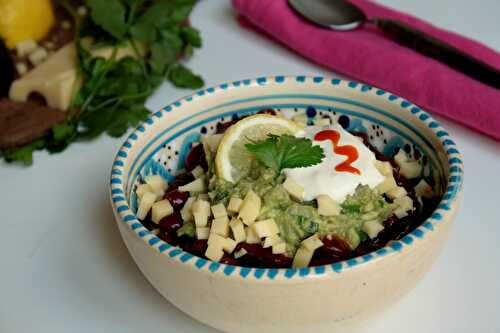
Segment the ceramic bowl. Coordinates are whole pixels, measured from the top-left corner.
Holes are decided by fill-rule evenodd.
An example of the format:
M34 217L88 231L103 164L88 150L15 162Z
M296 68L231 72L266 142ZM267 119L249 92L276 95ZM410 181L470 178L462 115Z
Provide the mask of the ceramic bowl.
M231 82L202 90L176 101L153 114L129 136L119 150L113 163L110 184L111 199L116 221L124 241L137 265L153 286L168 300L180 309L199 321L226 332L333 332L350 328L381 312L412 288L428 270L443 246L456 212L462 187L463 173L462 157L450 135L426 112L406 100L380 89L355 82L321 77L288 77L278 76ZM323 119L339 123L349 130L366 132L372 144L388 155L398 148L403 149L422 163L425 175L433 177L442 189L443 197L436 211L415 230L403 238L373 253L335 264L301 269L268 269L246 268L216 263L195 256L164 242L144 228L134 214L138 203L133 190L139 178L151 174L159 174L170 180L183 165L183 158L194 142L199 140L201 134L215 132L218 123L270 107L290 117L301 115L311 125Z

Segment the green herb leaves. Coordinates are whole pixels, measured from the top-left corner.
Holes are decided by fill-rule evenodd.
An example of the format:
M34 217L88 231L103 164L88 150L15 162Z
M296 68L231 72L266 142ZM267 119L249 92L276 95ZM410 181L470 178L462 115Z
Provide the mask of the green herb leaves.
M127 26L125 14L126 14L126 9L120 0L87 0L86 2L90 9L91 17L95 24L103 28L107 32L117 39L122 39L127 31Z
M81 85L76 93L64 122L54 126L44 138L24 146L0 151L0 156L9 162L19 161L25 164L32 164L32 151L45 149L52 153L62 151L73 142L93 139L104 133L117 138L146 118L150 113L144 106L146 100L162 82L168 80L178 87L194 89L202 87L204 83L202 78L180 63L181 59L192 54L194 48L201 47L202 43L198 30L190 26L188 19L196 0L85 0L90 15L81 18L68 0L55 1L57 6L61 6L73 17L76 29L75 44L77 48L79 64L78 73ZM108 48L103 52L93 53Z
M246 144L246 147L255 157L258 160L266 166L274 170L279 174L284 168L296 168L312 166L321 162L324 157L324 151L320 146L312 145L312 141L306 138L299 138L289 135L276 136L270 134L267 139L262 141Z

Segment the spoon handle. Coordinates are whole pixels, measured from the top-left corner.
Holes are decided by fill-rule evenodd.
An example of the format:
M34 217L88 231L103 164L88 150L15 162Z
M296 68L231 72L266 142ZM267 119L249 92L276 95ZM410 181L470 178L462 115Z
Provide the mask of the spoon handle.
M490 86L500 89L500 71L480 60L475 58L452 46L432 36L411 27L400 21L389 19L377 19L369 20L374 23L393 40L420 53L443 63L456 70Z

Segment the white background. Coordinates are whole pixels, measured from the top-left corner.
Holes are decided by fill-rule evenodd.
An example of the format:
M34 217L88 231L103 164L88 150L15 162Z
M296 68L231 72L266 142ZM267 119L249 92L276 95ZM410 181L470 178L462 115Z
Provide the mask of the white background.
M189 318L164 300L148 283L136 267L121 240L113 220L107 195L108 177L112 159L122 140L103 137L94 142L76 144L62 154L49 156L45 153L36 153L34 165L29 168L0 164L0 332L107 332L216 332ZM448 241L432 269L416 288L364 332L500 332L500 143L443 120L444 125L454 137L465 155L466 175L463 203ZM229 1L202 0L196 8L191 22L203 32L204 46L188 64L205 78L207 85L238 79L281 74L332 74L260 36L237 25ZM382 0L386 4L417 15L445 28L451 29L486 43L500 51L500 0L471 0ZM156 109L187 93L165 84L147 104Z

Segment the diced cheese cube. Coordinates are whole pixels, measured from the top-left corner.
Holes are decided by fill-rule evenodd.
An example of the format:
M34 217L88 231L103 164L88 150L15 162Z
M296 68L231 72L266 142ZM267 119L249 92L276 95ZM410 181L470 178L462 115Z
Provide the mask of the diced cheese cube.
M301 201L303 199L304 189L303 187L298 184L290 178L287 178L282 185L289 194L296 199Z
M84 6L79 6L77 9L77 14L82 17L87 15L88 11L86 7Z
M286 244L285 242L281 242L281 243L274 244L272 247L272 253L275 254L282 254L286 253Z
M393 157L397 165L401 166L401 164L408 161L408 157L406 153L401 149L399 149L398 153Z
M212 135L207 135L203 136L201 140L204 146L208 148L211 152L215 153L217 150L220 142L222 138L223 134L216 134Z
M214 217L214 218L227 217L227 212L225 206L221 203L219 203L219 204L211 206L211 210Z
M277 225L274 220L275 219L268 219L260 221L254 223L249 227L254 230L255 234L260 238L262 238L276 235L279 233L279 229Z
M315 234L304 240L301 243L301 247L305 248L310 251L313 252L317 249L323 246L323 243L319 238L317 234Z
M334 200L329 196L327 195L320 195L316 197L316 198L318 205L318 212L320 215L327 216L336 216L340 214L341 210L341 206Z
M415 186L415 192L417 196L419 196L427 198L432 198L434 195L432 187L423 179L421 179L419 183Z
M152 215L151 220L156 223L159 223L161 219L172 214L175 211L169 201L165 199L154 203L152 206Z
M218 262L221 260L224 255L224 252L222 246L210 245L212 244L208 245L207 249L205 253L205 256L209 259L213 261Z
M230 254L233 252L237 245L237 242L232 239L226 237L225 242L223 246L223 250L227 253Z
M362 215L361 218L363 221L367 221L372 220L378 217L378 212L376 211L370 211L372 212L368 212Z
M235 252L233 256L234 256L235 259L238 259L242 257L248 253L244 248L241 248L241 249Z
M206 226L208 221L208 217L210 216L210 205L208 201L197 199L192 205L192 213L197 227L202 227Z
M20 57L24 57L28 55L38 49L38 45L37 42L31 39L29 39L18 43L15 47L16 47L16 51L18 56Z
M230 227L233 234L233 237L235 241L239 243L245 241L246 237L245 229L244 228L244 224L238 219L233 219L229 224Z
M166 181L162 176L158 175L149 175L151 176L146 176L144 179L145 183L149 185L154 190L152 191L158 194L163 193L164 193L168 186L167 182Z
M220 217L213 220L211 226L211 233L215 233L224 237L227 237L229 234L229 222L227 216L222 216L224 217Z
M260 237L256 234L252 228L248 227L245 230L246 236L246 238L245 242L249 244L259 244L261 241Z
M266 248L274 246L274 245L282 242L281 238L277 235L273 235L273 236L266 237L262 245L263 248Z
M421 168L420 164L416 161L407 161L409 162L404 162L400 164L400 173L405 177L409 179L417 178L420 177L421 173Z
M149 211L155 202L157 197L154 193L150 192L145 192L140 202L136 215L138 219L143 220L147 215Z
M214 245L219 247L222 249L225 244L225 240L226 238L215 233L210 232L212 233L209 234L208 243L210 245Z
M210 228L208 227L198 227L194 230L196 230L196 238L199 240L205 240L209 238L210 232Z
M239 212L239 217L246 225L250 225L255 222L256 219L260 212L261 206L261 200L259 196L253 191L249 190L244 199L241 205Z
M386 177L381 183L376 186L376 189L379 194L383 194L386 193L395 188L398 186L393 176L386 176Z
M242 204L243 200L237 197L231 197L230 201L229 201L227 209L228 209L228 211L236 213L239 212L240 208Z
M413 208L413 201L410 197L406 196L403 197L399 198L398 198L394 200L394 203L399 206L398 207L394 212L394 213L398 218L402 218L408 215L408 211L412 210Z
M204 177L200 178L198 178L191 182L187 184L178 187L178 190L184 192L202 192L206 190L206 186Z
M387 197L394 200L394 199L402 197L407 195L407 192L404 187L399 186L391 190L386 193Z
M362 230L372 239L376 237L384 228L382 224L376 221L365 221L362 226Z
M393 171L391 163L387 161L383 161L375 160L375 162L374 163L376 168L382 175L387 176L391 176L393 175Z
M157 236L159 235L161 230L158 228L151 230L151 233Z
M140 199L141 199L146 192L154 192L150 185L148 184L142 184L138 185L135 192L137 197Z
M292 268L303 268L308 266L312 258L313 254L313 252L303 247L300 247L297 251L294 257L292 264Z
M193 220L192 207L192 206L196 199L193 197L189 197L185 203L183 207L180 211L181 216L184 222L191 221Z
M28 58L31 63L35 66L39 65L47 59L48 55L47 51L43 48L39 47L31 53L29 54Z
M203 176L205 173L204 169L202 167L198 165L191 171L191 173L195 178L199 178Z

